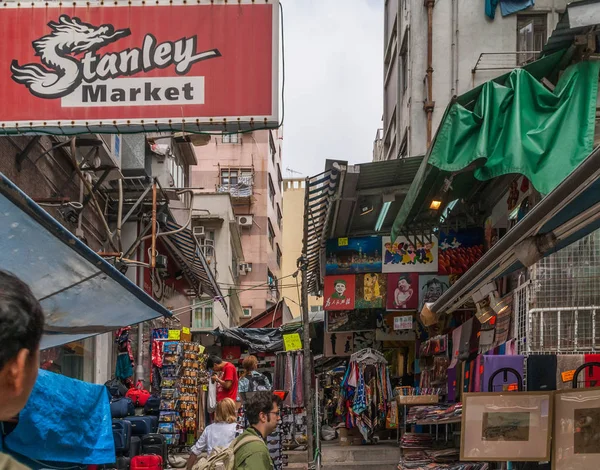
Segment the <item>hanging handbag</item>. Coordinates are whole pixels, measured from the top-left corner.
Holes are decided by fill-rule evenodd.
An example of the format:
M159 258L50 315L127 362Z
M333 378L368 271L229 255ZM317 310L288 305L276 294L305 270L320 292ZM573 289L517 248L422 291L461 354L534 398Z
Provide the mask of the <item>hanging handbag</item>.
M217 388L216 383L215 383L211 380L209 380L208 389L207 408L210 413L214 412L216 410L217 402Z

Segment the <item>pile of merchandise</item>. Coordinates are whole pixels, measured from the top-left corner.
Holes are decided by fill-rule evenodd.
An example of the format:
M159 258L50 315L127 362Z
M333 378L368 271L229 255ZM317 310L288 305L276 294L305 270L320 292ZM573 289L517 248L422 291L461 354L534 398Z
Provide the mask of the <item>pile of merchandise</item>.
M428 422L445 420L459 418L462 416L462 404L460 403L449 405L434 405L414 406L409 409L407 417L407 423L415 423L418 421L428 421Z

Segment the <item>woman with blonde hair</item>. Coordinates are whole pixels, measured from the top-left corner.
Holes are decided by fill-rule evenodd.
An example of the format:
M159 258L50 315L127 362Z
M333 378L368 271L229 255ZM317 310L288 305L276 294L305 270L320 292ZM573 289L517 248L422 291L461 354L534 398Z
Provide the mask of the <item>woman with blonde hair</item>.
M223 448L227 447L236 438L237 416L237 412L236 403L230 398L226 398L217 403L215 414L215 422L206 428L196 443L191 449L191 453L187 463L187 469L191 470L198 457L205 451L209 458L213 450L218 447Z

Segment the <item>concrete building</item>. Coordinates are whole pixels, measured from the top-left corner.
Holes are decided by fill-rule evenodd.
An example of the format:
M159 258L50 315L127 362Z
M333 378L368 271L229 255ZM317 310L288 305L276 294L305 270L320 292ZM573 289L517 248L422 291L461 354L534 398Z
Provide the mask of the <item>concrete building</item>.
M566 6L568 0L536 0L534 7L503 17L499 6L493 21L485 15L484 3L467 0L453 0L442 2L431 0L385 0L384 28L384 96L383 135L375 139L374 160L385 160L424 155L428 145L428 132L433 136L448 104L453 96L460 95L473 88L518 66L536 59ZM428 19L431 15L431 64L428 63ZM382 141L383 151L378 151L377 140ZM431 130L428 131L428 114L431 115ZM431 77L431 93L429 87L428 70Z
M284 273L293 273L297 268L297 260L302 254L304 222L303 215L306 183L304 178L285 178L283 184L283 200L284 204L283 217L283 257L282 268ZM301 308L300 287L301 278L299 275L296 279L292 278L287 279L281 292L284 297L293 317L301 316ZM323 304L322 299L314 296L309 296L309 308L312 313L321 312Z
M240 271L240 265L245 261L242 247L240 230L233 210L232 199L229 193L196 193L193 200L194 210L192 225L192 231L200 246L215 278L225 296L226 309L220 302L215 302L209 297L205 297L195 300L192 312L191 323L191 332L211 331L218 327L222 329L237 325L243 316L243 312L238 293L240 278L246 274L244 270Z
M245 262L239 266L240 273L245 273L240 276L240 300L243 310L243 318L244 322L271 307L280 299L280 279L289 273L282 271L282 222L283 215L281 157L281 131L260 130L248 133L213 136L209 144L196 150L198 165L192 169L192 186L201 192L212 193L229 193L240 232ZM290 280L285 278L284 283Z

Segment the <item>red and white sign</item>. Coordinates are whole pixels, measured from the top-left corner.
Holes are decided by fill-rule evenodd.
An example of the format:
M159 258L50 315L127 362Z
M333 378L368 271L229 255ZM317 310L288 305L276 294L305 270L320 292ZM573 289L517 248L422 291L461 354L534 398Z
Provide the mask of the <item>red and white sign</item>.
M84 3L58 5L53 3L11 4L0 9L0 28L4 39L0 44L0 100L3 112L0 132L39 130L48 132L60 128L61 132L120 132L170 130L237 130L245 128L276 127L278 119L278 0L193 2L159 0L158 5L153 2L90 7Z

